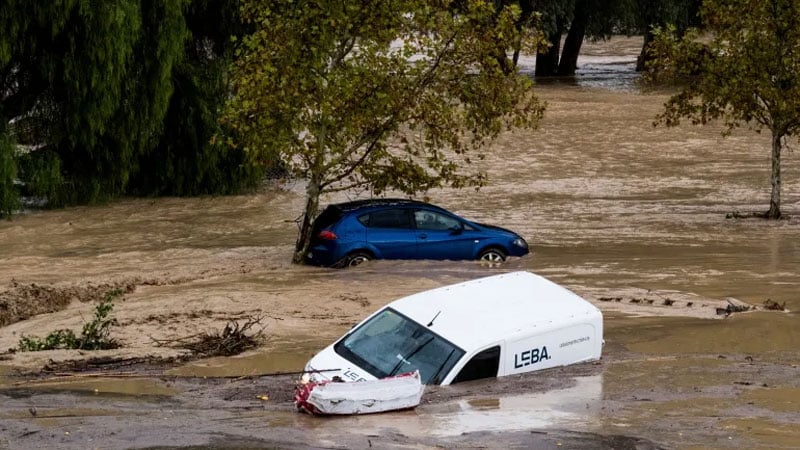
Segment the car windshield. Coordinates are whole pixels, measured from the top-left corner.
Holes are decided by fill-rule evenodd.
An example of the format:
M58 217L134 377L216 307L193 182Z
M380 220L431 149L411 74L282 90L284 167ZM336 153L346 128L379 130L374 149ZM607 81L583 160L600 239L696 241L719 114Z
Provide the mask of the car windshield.
M391 308L386 308L337 343L334 348L338 354L366 370L378 379L412 371L419 369L423 384L439 384L453 366L463 356L464 351L425 327L409 319Z

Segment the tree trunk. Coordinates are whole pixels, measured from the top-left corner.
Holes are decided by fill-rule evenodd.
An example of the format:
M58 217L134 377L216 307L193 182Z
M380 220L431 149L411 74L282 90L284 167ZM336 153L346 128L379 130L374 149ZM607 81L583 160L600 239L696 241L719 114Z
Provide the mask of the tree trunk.
M530 20L534 12L534 0L520 0L519 5L521 9L521 13L517 23L517 30L521 31L523 27L530 25ZM514 69L518 66L518 63L521 50L518 45L514 50L512 60Z
M549 36L549 40L552 44L546 53L537 53L536 59L535 74L536 77L551 76L557 75L558 61L560 50L561 32L556 32Z
M654 35L651 29L647 30L644 36L644 40L642 48L640 54L637 58L637 62L636 69L637 72L643 72L646 68L646 64L650 61L651 57L649 54L649 46L654 39Z
M516 65L516 61L513 61L513 66L509 67L507 53L506 55L505 49L498 48L496 52L496 56L495 57L501 70L505 75L509 75L514 69Z
M314 180L310 180L306 190L306 204L293 257L292 262L296 264L302 264L305 260L305 256L309 249L311 241L314 222L316 216L319 208L320 187L318 182Z
M780 207L781 185L781 173L780 160L782 145L782 135L774 131L773 130L772 137L772 158L771 156L772 167L770 179L772 190L771 189L770 206L767 216L768 219L779 219L781 216Z
M564 76L574 76L577 66L577 61L584 38L588 22L589 14L588 6L586 0L580 0L576 3L574 16L566 37L558 68L558 74Z

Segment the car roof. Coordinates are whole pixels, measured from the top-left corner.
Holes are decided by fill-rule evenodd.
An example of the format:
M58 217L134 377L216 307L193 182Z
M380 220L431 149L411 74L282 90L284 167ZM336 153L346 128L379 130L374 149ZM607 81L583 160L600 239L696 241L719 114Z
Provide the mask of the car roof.
M587 320L587 316L594 317L600 313L596 307L569 290L543 277L529 272L520 271L482 278L429 290L399 299L387 305L423 325L433 322L431 329L469 353L503 340L556 328L567 323Z
M329 206L340 210L344 212L349 212L374 207L397 206L423 206L438 209L442 209L441 207L417 200L393 198L374 198L333 204Z

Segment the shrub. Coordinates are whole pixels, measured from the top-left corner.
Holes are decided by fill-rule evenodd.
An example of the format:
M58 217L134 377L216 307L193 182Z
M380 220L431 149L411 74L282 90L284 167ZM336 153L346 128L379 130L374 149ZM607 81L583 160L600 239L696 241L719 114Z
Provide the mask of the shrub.
M111 327L117 324L116 318L111 317L115 298L122 294L121 290L117 289L107 293L105 298L95 307L93 320L84 324L80 336L76 336L72 330L62 329L51 332L44 339L34 336L22 336L18 346L21 351L35 351L59 349L70 349L97 350L119 348L118 342L110 337Z

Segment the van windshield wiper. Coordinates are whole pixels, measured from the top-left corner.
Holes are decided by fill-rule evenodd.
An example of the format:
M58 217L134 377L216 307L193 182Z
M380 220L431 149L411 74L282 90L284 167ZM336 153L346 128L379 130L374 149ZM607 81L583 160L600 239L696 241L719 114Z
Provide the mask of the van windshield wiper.
M429 339L415 349L408 355L406 357L402 357L402 355L398 354L400 356L400 360L392 370L389 375L395 375L397 370L398 370L404 362L411 364L409 360L417 353L434 340L434 336L431 336Z

